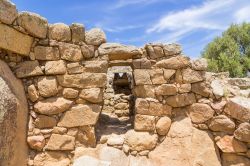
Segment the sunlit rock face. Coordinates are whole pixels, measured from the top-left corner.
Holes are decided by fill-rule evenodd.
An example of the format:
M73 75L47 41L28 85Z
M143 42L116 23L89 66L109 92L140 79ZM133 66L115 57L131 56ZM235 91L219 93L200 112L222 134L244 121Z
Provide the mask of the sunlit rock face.
M7 64L0 60L0 147L1 145L0 152L0 165L8 165L12 166L19 165L27 165L28 150L26 142L26 129L28 112L27 103L25 95L24 88L20 80L16 79L15 77L7 65Z

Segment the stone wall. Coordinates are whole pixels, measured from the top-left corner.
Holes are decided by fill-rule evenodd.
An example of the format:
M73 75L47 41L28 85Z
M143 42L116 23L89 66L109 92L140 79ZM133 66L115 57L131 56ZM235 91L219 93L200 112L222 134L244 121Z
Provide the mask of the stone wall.
M106 35L100 28L94 28L85 32L84 25L75 23L69 26L63 23L51 24L44 18L36 14L27 12L17 12L15 5L7 0L0 0L0 56L11 68L16 77L23 81L28 101L29 113L27 140L29 147L29 165L39 166L56 164L65 166L72 164L75 149L79 147L96 147L96 141L95 128L104 103L104 90L107 84L107 71L110 66L132 66L134 82L133 93L135 97L135 105L134 128L126 133L120 146L126 154L139 155L147 155L164 141L172 123L176 118L184 115L190 118L194 127L213 133L212 139L215 143L215 151L218 147L220 153L218 160L222 157L222 164L225 166L242 163L249 166L250 149L250 103L249 98L226 96L219 82L212 82L206 78L206 61L202 59L192 61L182 54L181 47L177 44L147 44L144 48L140 48L114 43L106 43Z

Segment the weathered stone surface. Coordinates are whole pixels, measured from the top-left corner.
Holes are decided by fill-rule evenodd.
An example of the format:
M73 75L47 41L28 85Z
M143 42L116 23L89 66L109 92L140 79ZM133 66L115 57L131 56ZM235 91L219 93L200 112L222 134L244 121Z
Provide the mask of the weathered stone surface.
M181 45L174 43L170 44L163 45L163 49L166 56L171 56L180 54L182 51Z
M45 145L45 140L44 136L40 135L41 136L29 136L27 139L28 144L31 149L35 149L36 150L41 151Z
M136 114L138 115L135 115L134 125L134 129L137 131L154 131L155 129L155 118L154 116L144 115Z
M0 3L0 21L6 24L12 24L14 20L15 20L18 15L18 12L16 8L15 3L14 5L11 1L7 0L1 0Z
M165 116L166 117L162 117L157 121L156 126L156 130L159 135L166 135L168 132L170 128L171 124L171 120L170 118Z
M156 95L161 96L176 95L178 91L177 87L173 84L163 84L159 86L155 89Z
M174 96L170 96L166 98L166 103L171 106L174 107L182 107L190 105L196 102L196 101L195 97L193 93L185 93L181 94L178 94Z
M148 44L145 46L146 52L147 50L147 55L152 59L157 59L165 56L163 48L163 45L159 43L159 44L157 43L153 43L155 44Z
M158 101L154 99L150 100L139 98L137 98L136 101L135 105L136 113L140 114L145 115L159 116L170 115L172 110L173 109L169 106L165 104L162 104Z
M69 63L68 62L67 67L68 74L78 74L83 73L84 69L83 65L82 65L78 62L71 62L73 63Z
M122 146L124 142L124 136L123 135L119 135L113 134L108 138L107 145L112 146Z
M63 153L64 152L47 151L46 152L37 154L34 159L34 166L68 166L70 163L70 159L67 158L67 154Z
M59 50L57 47L50 47L40 46L36 46L34 49L34 51L35 59L40 60L58 60L60 59Z
M141 86L136 86L134 87L134 91L137 97L141 98L152 97L150 98L155 98L155 91L154 86L150 85L139 85Z
M38 93L35 86L33 84L28 87L28 91L29 99L33 102L37 101L39 97Z
M193 92L200 95L205 97L209 97L209 96L211 93L210 89L208 87L205 82L196 82L198 83L193 83L191 86L193 87L191 88L192 92Z
M160 57L158 58L165 56L165 54L162 46L158 45L159 46L155 45L153 48L154 50L154 54L155 52L156 58ZM150 57L153 59L155 58Z
M16 72L16 76L19 78L23 78L27 77L36 76L43 75L43 72L39 65L38 61L27 61L20 63L17 67Z
M181 69L177 69L179 70L176 70L175 77L174 79L176 83L181 84L183 84L183 78L182 74Z
M163 69L165 81L166 79L167 81L174 75L176 71L171 69Z
M245 89L250 88L250 78L228 78L227 81L228 83L234 86L237 86L241 88L241 89Z
M225 107L224 112L228 114L233 118L234 118L243 122L249 122L250 120L250 99L241 97L236 97L229 99L229 100Z
M110 165L119 166L128 165L129 161L129 159L121 150L111 147L104 146L99 148L98 155L100 159L101 160L105 161L110 162Z
M124 109L128 109L129 106L128 103L118 103L113 107L116 109L122 109L120 110Z
M55 96L58 92L58 87L56 77L50 76L42 76L44 77L39 77L38 80L38 86L39 94L44 97L48 97Z
M71 40L71 31L68 25L61 23L55 23L57 24L49 25L49 38L55 40L60 41L64 41L66 42Z
M69 100L65 99L61 97L58 98L54 97L55 98L50 98L37 102L34 106L34 111L40 113L40 114L51 115L57 114L65 111L69 109L73 102Z
M65 87L80 88L101 88L106 86L106 83L107 79L106 74L102 73L82 73L84 74L68 75L57 76L58 81L60 85Z
M63 96L64 98L73 99L77 97L78 97L78 92L79 94L78 90L77 90L70 88L64 88L63 92Z
M237 129L236 129L234 133L234 137L241 141L250 143L250 124L246 122L241 124L240 124Z
M234 154L227 153L223 153L222 156L222 165L225 166L246 166L250 165L250 159L246 158L246 157Z
M218 131L230 133L234 133L233 132L235 129L235 123L230 119L226 116L224 115L220 115L213 117L209 123L209 128L213 131Z
M75 138L71 136L66 135L52 134L46 146L44 147L48 150L73 150L75 145Z
M106 161L103 161L93 157L89 156L82 156L78 158L77 158L74 163L73 166L91 166L89 165L94 166L110 166L111 163Z
M223 100L218 102L212 103L209 105L218 113L224 112L223 111L225 104L226 106L227 101Z
M219 80L213 80L211 83L211 85L212 91L216 98L218 99L224 96L224 88Z
M65 134L67 132L67 128L62 127L58 127L56 126L54 127L53 128L52 133L57 134Z
M67 71L65 62L62 60L58 60L60 61L49 61L45 63L45 74L48 75L56 75L65 74Z
M237 140L232 136L225 135L225 136L220 139L216 142L216 144L220 149L222 152L227 153L235 153L246 152L247 150L247 146L243 143Z
M99 145L95 148L86 148L82 147L76 148L75 154L74 159L75 157L75 162L79 157L84 156L90 156L95 158L99 160L100 161L105 161L105 163L102 162L97 164L97 166L101 166L99 165L106 166L129 166L139 166L137 165L128 165L132 162L130 161L131 157L130 156L126 156L126 154L120 150L116 148L107 146L105 145ZM91 165L96 166L93 164L83 160L83 162L78 162L79 166L87 166ZM107 165L104 164L107 163ZM147 158L142 158L145 159ZM150 165L145 165L148 166ZM135 161L134 159L133 161ZM74 162L73 164L75 164ZM76 166L78 166L77 164Z
M149 70L149 74L151 79L152 84L154 84L154 85L167 83L167 80L165 80L163 70L161 69L151 69L153 70Z
M29 12L21 12L18 17L17 19L17 23L22 27L30 34L36 37L41 38L46 38L48 29L48 23L47 19L44 18L37 14Z
M77 143L78 143L86 147L92 147L92 148L96 147L96 142L95 127L89 126L80 126L76 138Z
M106 61L87 61L83 63L84 69L85 72L96 73L106 73L108 69L108 62Z
M83 89L80 93L79 95L81 98L93 103L98 103L102 102L103 98L103 90L99 88L90 88L88 89Z
M130 150L135 151L152 150L156 145L158 137L156 134L151 134L147 132L137 132L133 130L129 130L125 135L125 142L123 142L129 146Z
M199 58L201 59L193 60L191 63L192 69L195 70L206 70L208 65L207 60L204 58Z
M147 70L141 69L135 69L134 72L134 76L135 84L138 85L143 85L152 84L150 77L150 75Z
M68 111L63 116L58 124L58 126L65 127L74 127L90 125L95 125L97 121L101 110L101 106L97 105L84 105L80 104L78 105L73 107Z
M11 166L20 165L27 165L28 151L26 140L28 109L28 105L25 94L24 88L21 81L16 78L6 63L0 60L0 148L0 165L7 165Z
M3 50L4 49L23 55L28 56L30 52L31 47L33 42L33 38L18 31L6 25L0 23L0 46ZM0 2L1 4L2 2L2 1Z
M180 69L188 67L190 63L189 60L189 58L187 57L181 56L178 56L174 57L170 57L172 58L162 60L156 63L156 67L168 69Z
M54 128L52 127L56 126L57 122L57 120L53 117L42 115L38 115L38 116L34 122L34 125L38 128L42 128L40 129L47 128Z
M181 117L174 120L168 133L168 135L162 143L158 146L157 146L155 150L149 153L149 158L155 165L160 166L165 166L166 164L170 166L192 166L196 165L209 166L221 166L219 156L216 152L216 148L210 134L207 132L199 130L193 127L191 122L189 118Z
M81 50L84 57L84 58L89 59L94 57L95 55L95 47L92 45L87 45L83 43L81 46Z
M98 46L101 45L101 44L106 42L106 36L104 32L102 32L104 31L98 28L94 28L90 30L85 33L85 40L87 44L92 45Z
M83 24L75 23L73 23L70 27L72 34L72 42L78 44L85 41L85 28Z
M192 83L199 82L204 80L204 76L205 72L201 71L196 71L189 68L185 69L182 70L183 82L186 83Z
M151 67L151 61L146 58L142 58L140 59L133 59L132 64L133 62L133 69L150 69Z
M193 123L201 123L205 122L213 117L214 113L214 111L209 105L200 103L195 103L191 105L189 110L190 116L191 119Z
M61 59L62 59L75 62L78 61L82 60L83 59L83 55L82 55L80 46L68 43L60 43L59 48L61 55Z
M190 92L192 87L191 84L180 84L180 86L178 88L178 92L181 93L189 93Z
M109 56L109 60L124 60L133 58L133 56L140 55L143 53L137 48L133 46L128 46L117 43L103 43L98 49L99 54L102 55L107 55Z

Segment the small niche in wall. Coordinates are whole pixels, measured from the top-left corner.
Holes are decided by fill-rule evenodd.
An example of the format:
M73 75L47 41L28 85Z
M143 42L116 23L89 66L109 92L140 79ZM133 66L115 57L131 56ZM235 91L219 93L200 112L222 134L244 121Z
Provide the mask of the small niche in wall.
M117 94L123 94L127 95L131 94L131 80L129 74L125 72L121 73L114 73L113 85L114 93Z

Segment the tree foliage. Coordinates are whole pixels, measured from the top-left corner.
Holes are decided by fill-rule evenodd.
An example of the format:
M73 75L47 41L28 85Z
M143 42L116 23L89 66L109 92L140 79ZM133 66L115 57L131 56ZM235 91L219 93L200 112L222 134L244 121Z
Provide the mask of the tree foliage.
M250 69L250 23L244 23L242 24L233 24L224 32L223 33L221 37L217 37L210 43L206 46L202 53L202 56L208 60L208 70L214 72L220 72L229 71L231 77L242 77L246 76L247 70Z

